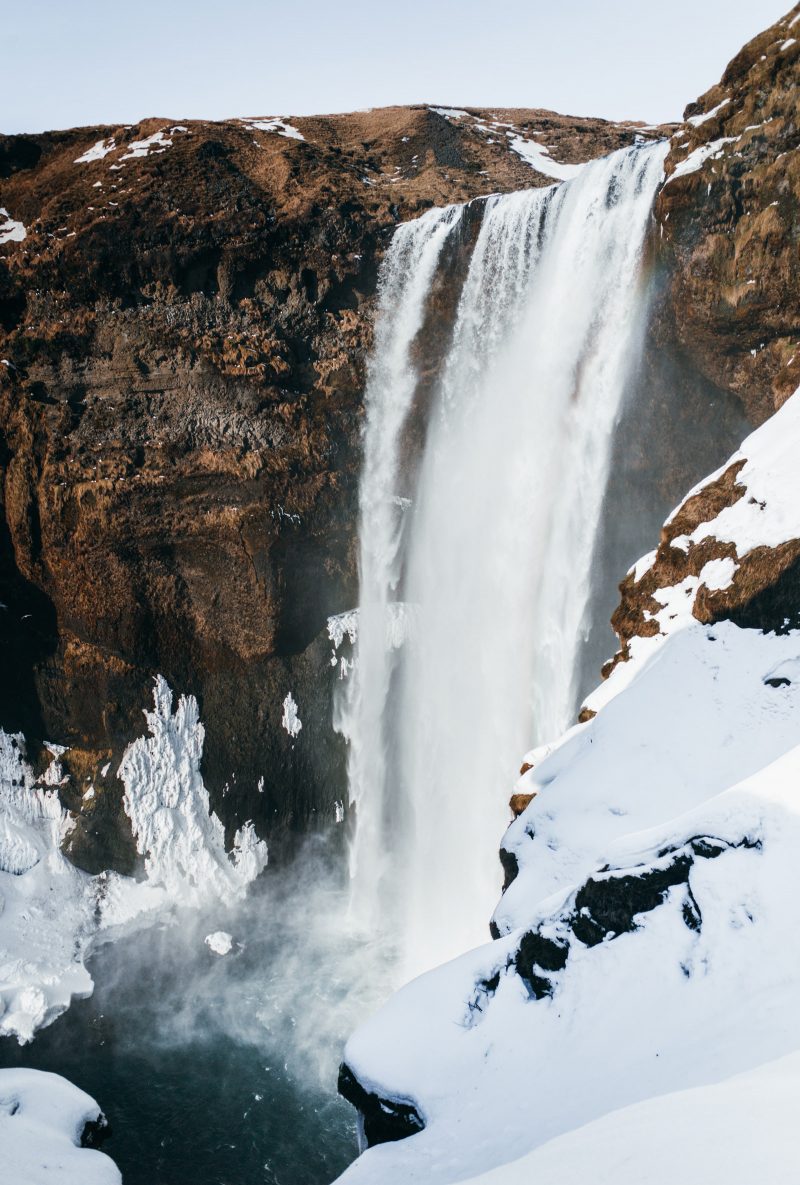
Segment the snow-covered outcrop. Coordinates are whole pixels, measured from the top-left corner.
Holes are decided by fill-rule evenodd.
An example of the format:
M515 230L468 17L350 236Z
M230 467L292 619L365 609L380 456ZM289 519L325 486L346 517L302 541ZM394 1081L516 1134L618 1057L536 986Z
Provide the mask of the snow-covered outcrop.
M340 1179L348 1182L545 1182L556 1185L582 1180L628 1185L672 1179L671 1143L680 1132L682 1177L695 1183L714 1177L729 1182L794 1180L800 1170L790 1119L798 1102L800 950L792 939L800 924L796 871L800 837L800 632L798 587L784 557L800 545L793 459L800 445L800 392L746 441L731 462L694 490L668 520L659 549L631 570L626 591L657 581L636 615L629 612L625 647L606 682L587 700L586 718L557 742L528 754L516 791L531 798L502 841L509 886L492 919L496 940L410 983L352 1037L346 1049L341 1088L362 1110L368 1150Z
M194 697L181 697L173 714L171 690L160 676L154 687L154 710L146 712L149 734L133 742L126 751L119 772L125 786L125 806L146 874L142 881L106 872L93 877L75 868L60 850L72 822L57 798L57 757L39 780L26 759L24 736L0 733L0 1033L27 1040L67 1008L73 996L89 996L94 985L84 963L98 937L110 937L121 927L161 918L178 904L183 908L237 900L266 865L267 849L248 823L236 834L231 854L226 853L223 826L211 809L200 771L204 732Z
M107 1124L97 1103L86 1094L58 1075L27 1069L2 1069L0 1073L0 1179L12 1185L121 1185L121 1175L111 1159L91 1146Z
M659 547L635 565L621 585L622 601L612 620L623 646L612 665L629 656L641 661L663 638L693 620L709 624L722 619L777 632L800 627L800 598L796 570L800 556L800 513L794 464L800 431L800 392L796 392L768 421L746 439L737 453L721 468L692 490L665 523ZM586 701L589 712L612 696L623 673Z

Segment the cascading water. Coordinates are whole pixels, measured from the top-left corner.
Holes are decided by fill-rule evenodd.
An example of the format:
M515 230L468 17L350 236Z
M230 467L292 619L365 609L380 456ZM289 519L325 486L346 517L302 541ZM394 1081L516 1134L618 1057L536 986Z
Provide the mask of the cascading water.
M587 628L593 553L606 485L613 432L629 370L640 340L645 291L639 268L652 201L661 177L666 144L625 150L585 166L574 180L557 186L488 199L458 308L453 337L427 433L414 499L401 535L397 490L401 435L416 389L410 347L424 320L425 303L442 244L460 217L457 207L435 212L399 228L385 265L376 346L367 394L367 425L361 495L361 601L356 663L340 725L350 741L350 788L358 819L353 849L354 903L388 911L384 921L401 944L403 972L410 975L481 940L499 888L495 849L508 817L505 805L521 751L558 735L574 716L579 650ZM401 649L387 630L401 577L409 627Z
M403 609L395 600L400 574L400 541L405 500L398 495L401 435L412 406L417 380L410 349L423 324L426 301L444 243L461 219L462 206L431 210L418 219L398 227L381 270L375 344L369 369L366 396L367 415L363 472L360 489L360 585L358 673L347 685L347 700L337 725L349 740L349 780L351 801L356 809L358 841L351 847L351 874L362 884L378 885L384 872L383 787L387 776L388 726L386 711L394 659L403 633ZM374 891L358 901L362 923L374 928Z

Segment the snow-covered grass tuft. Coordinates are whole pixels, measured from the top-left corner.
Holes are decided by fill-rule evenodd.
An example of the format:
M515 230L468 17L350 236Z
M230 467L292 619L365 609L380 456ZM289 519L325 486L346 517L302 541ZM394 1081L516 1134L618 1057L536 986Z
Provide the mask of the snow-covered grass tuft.
M730 103L730 98L726 97L718 104L707 112L690 117L687 122L694 126L699 126L713 118L726 106Z

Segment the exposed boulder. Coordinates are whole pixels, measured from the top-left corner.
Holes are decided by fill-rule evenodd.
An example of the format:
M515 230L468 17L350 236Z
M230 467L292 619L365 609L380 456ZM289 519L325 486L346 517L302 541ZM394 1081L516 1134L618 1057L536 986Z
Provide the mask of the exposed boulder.
M396 1141L415 1134L424 1129L424 1123L413 1103L384 1098L366 1089L346 1063L342 1063L339 1070L338 1083L338 1092L358 1110L362 1124L364 1140L367 1146Z

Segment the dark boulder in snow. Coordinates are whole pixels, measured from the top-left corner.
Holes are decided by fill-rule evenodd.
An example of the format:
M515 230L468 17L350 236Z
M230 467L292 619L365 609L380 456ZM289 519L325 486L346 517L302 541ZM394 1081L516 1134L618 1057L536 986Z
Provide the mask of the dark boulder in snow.
M339 1093L357 1109L360 1115L364 1139L367 1146L401 1140L424 1129L424 1123L412 1102L384 1098L365 1089L345 1062L339 1069L338 1086Z

